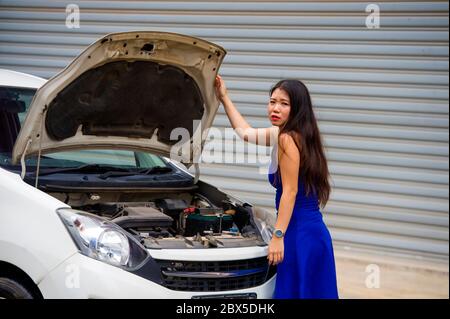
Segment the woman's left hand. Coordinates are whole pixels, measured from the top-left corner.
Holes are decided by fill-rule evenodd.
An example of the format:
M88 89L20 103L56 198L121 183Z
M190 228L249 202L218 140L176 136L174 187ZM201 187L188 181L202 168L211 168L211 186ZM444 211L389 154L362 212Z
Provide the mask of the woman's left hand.
M276 265L282 262L284 258L284 238L279 238L273 237L269 245L269 253L268 255L269 265Z

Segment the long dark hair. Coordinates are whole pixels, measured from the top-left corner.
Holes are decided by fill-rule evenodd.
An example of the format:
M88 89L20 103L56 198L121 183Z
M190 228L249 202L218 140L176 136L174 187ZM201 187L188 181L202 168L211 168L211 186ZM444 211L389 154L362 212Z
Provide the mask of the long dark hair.
M300 169L299 177L304 183L307 196L313 193L318 197L319 204L324 208L329 199L331 191L329 180L329 172L326 157L324 151L322 140L316 118L313 111L311 99L308 89L301 81L288 79L279 81L270 91L270 97L276 89L282 89L289 95L290 101L290 113L288 119L279 129L279 135L285 133L291 136L295 142L300 154Z

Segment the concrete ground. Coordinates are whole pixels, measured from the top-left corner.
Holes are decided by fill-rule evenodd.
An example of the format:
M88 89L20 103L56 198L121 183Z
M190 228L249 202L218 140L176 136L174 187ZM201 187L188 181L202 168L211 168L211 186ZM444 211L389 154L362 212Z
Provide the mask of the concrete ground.
M449 260L435 259L428 257L411 256L366 249L356 248L347 246L335 245L334 250L336 263L339 294L341 299L402 299L406 298L433 299L449 298Z

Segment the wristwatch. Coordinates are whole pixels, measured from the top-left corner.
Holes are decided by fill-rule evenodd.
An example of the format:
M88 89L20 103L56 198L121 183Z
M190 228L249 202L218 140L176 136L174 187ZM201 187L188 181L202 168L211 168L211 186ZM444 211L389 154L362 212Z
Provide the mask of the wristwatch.
M276 229L273 233L274 236L278 238L283 238L284 236L284 232L280 229Z

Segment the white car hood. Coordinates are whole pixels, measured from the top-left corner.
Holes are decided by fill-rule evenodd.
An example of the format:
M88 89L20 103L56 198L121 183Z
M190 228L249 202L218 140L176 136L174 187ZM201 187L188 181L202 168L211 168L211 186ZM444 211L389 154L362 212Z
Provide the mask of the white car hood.
M181 146L196 141L188 154L183 153L184 163L188 165L198 158L206 137L203 133L211 126L220 103L215 96L214 81L226 52L222 47L200 39L172 33L138 31L111 34L104 37L91 45L83 52L67 67L51 79L37 91L16 142L11 159L16 163L24 156L54 152L90 148L125 149L148 152L169 157L173 145ZM185 128L189 133L190 140L180 143L181 138L176 134L171 138L171 131L176 128ZM193 120L201 121L201 126L193 127Z

